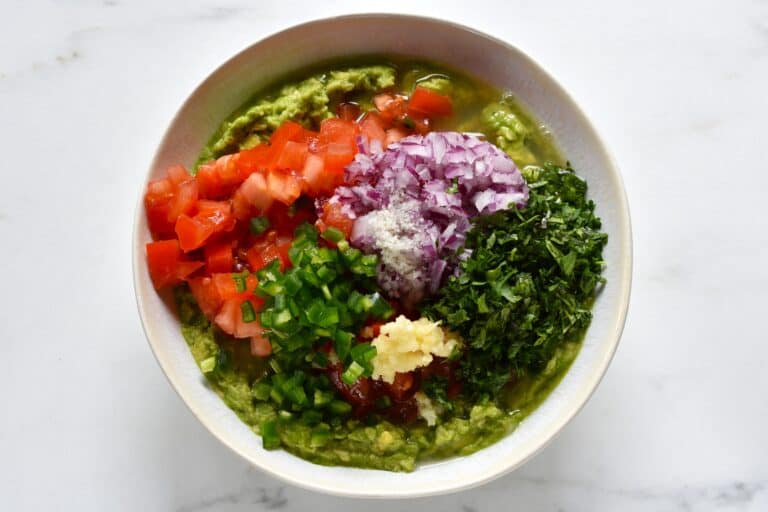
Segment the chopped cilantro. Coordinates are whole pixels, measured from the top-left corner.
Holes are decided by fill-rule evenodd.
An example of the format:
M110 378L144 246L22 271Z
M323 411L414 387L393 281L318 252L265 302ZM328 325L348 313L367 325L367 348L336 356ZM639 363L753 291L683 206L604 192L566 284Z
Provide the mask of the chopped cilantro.
M549 165L542 168L527 167L523 172L530 185L530 197L526 208L505 210L479 219L468 234L465 246L472 251L468 259L461 264L461 275L452 278L425 307L423 313L462 335L468 345L459 365L459 376L464 384L463 393L472 398L495 397L513 374L537 373L548 363L557 347L564 342L578 339L591 321L590 307L597 288L604 282L602 251L608 236L600 231L601 223L594 213L594 203L586 198L587 184L570 169ZM433 383L428 391L435 399L441 396Z

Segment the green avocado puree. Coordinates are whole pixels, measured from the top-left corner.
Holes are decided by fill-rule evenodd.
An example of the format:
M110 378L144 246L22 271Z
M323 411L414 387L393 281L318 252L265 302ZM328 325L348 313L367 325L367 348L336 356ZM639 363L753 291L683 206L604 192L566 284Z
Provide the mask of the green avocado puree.
M200 311L186 288L181 287L176 290L176 302L184 336L195 360L204 372L209 384L231 409L258 434L263 423L268 420L278 420L280 427L278 431L283 448L303 458L323 465L341 465L405 472L414 470L417 462L469 454L494 443L509 433L548 396L575 358L580 347L579 339L564 343L544 370L537 375L522 377L495 402L457 405L452 413L444 413L433 428L421 420L410 426L395 425L379 419L370 423L349 419L330 426L330 433L319 446L314 440L312 428L291 417L280 417L272 403L252 400L252 384L267 371L264 360L250 356L248 341L230 339L216 330ZM383 91L410 92L417 84L451 96L454 107L454 117L436 122L435 129L480 132L510 155L520 167L548 162L561 163L561 158L548 131L534 120L512 96L456 71L429 63L372 57L344 63L327 63L292 77L286 77L275 86L259 93L221 125L202 152L198 163L256 145L266 139L283 121L293 120L316 130L322 120L334 115L335 106L342 101L355 101L365 110L371 107L373 94ZM215 369L211 369L212 357L217 359Z

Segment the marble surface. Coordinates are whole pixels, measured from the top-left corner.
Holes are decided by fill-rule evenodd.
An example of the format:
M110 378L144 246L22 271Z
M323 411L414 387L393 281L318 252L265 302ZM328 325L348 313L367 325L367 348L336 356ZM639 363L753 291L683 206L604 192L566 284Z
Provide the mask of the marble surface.
M553 2L507 1L439 2L253 2L225 0L207 2L1 1L0 6L0 173L3 195L0 205L0 312L0 390L0 493L3 510L155 511L358 510L422 509L426 512L505 510L564 512L624 511L768 511L768 343L765 324L768 289L767 141L768 94L768 2L725 2ZM150 353L136 314L130 272L130 235L133 211L146 169L163 129L187 93L222 60L271 31L316 17L360 11L394 11L443 16L509 40L534 56L568 88L601 130L623 170L634 220L635 258L634 291L626 331L613 364L597 393L559 438L523 468L488 485L456 495L393 504L326 497L289 486L251 468L209 435L172 391Z

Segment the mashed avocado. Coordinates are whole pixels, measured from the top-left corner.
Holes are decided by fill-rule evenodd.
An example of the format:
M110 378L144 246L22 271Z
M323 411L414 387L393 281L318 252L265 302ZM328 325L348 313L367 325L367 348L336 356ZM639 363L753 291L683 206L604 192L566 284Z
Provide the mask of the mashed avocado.
M353 418L328 429L329 434L321 444L312 441L316 428L305 425L296 418L280 418L280 436L282 447L300 457L323 465L342 465L403 472L413 471L418 461L460 455L467 455L494 443L509 433L531 412L540 404L557 384L577 354L579 343L569 343L560 348L548 366L541 374L518 383L511 389L504 409L490 402L467 406L458 403L454 413L442 415L435 428L428 428L423 420L410 427L399 426L384 420L370 426ZM211 358L226 358L224 364L219 363L215 371L204 372L210 385L229 407L259 435L262 422L278 418L278 411L271 404L252 400L251 385L264 371L252 357L237 357L238 349L247 352L249 343L243 341L217 340L215 330L200 311L189 292L181 288L177 291L176 300L183 334L197 363L203 369L203 362Z
M395 471L412 471L418 462L437 458L469 454L494 443L514 429L555 387L579 351L579 343L565 343L542 373L517 382L502 400L471 404L455 402L448 409L435 402L436 419L430 413L431 427L422 419L406 427L378 419L372 423L351 419L340 420L334 424L308 424L289 411L280 411L271 402L254 400L252 384L268 371L263 359L250 356L248 342L221 336L200 311L188 290L177 288L176 302L184 336L196 361L212 388L235 413L258 434L264 422L278 421L281 447L296 455L319 464L352 466ZM340 68L283 85L269 93L258 96L223 124L200 155L201 162L256 145L264 140L284 121L291 119L315 130L322 120L332 116L337 102L350 100L368 106L373 95L383 89L409 91L417 84L452 96L455 114L448 125L437 124L434 128L482 132L509 154L520 166L560 159L552 141L509 97L499 101L499 91L462 75L416 63L393 65L387 64Z
M330 106L342 96L353 92L370 94L393 87L395 83L395 68L384 65L377 65L344 69L315 75L297 83L285 85L274 95L259 100L239 115L224 124L221 130L199 158L201 162L216 158L225 154L252 147L263 141L283 122L287 120L296 121L308 127L319 123L334 114Z

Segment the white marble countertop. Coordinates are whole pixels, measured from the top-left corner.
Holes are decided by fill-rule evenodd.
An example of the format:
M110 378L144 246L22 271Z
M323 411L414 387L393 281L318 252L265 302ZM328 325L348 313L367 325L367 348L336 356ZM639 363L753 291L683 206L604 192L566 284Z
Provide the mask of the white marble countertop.
M1 154L0 250L0 361L0 510L116 511L389 510L394 506L426 511L762 511L768 510L768 339L765 323L768 303L768 219L765 198L768 187L768 4L764 2L600 2L589 7L571 2L346 2L217 2L0 1L0 139ZM311 18L356 11L398 11L442 16L502 37L533 55L569 89L601 130L623 169L634 221L636 267L630 317L614 363L592 400L556 441L523 468L484 487L456 495L393 504L326 497L286 485L251 468L207 433L167 384L144 339L136 311L130 273L130 235L134 205L152 153L172 114L192 88L221 61L269 32Z

